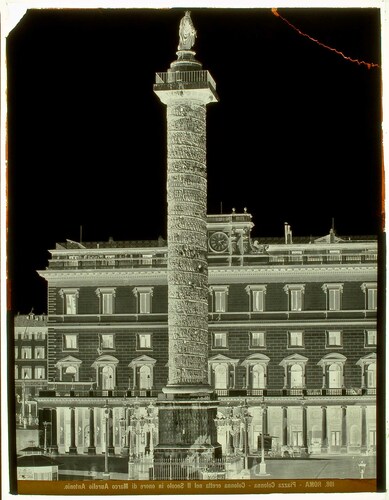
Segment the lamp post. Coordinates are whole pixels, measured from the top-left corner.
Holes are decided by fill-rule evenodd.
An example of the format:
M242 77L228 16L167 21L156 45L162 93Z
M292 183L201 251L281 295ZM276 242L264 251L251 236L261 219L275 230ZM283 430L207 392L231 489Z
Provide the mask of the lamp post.
M248 454L249 450L248 441L248 434L249 426L252 420L252 416L249 412L248 409L247 400L245 400L243 405L240 405L241 411L240 416L242 421L244 425L244 467L245 475L249 474L248 463Z
M103 475L105 479L109 479L110 476L109 471L108 457L109 437L109 414L108 399L104 407L105 429L105 454L104 469L104 473Z
M47 426L51 423L49 422L45 421L43 422L44 428L44 448L45 454L47 451Z
M124 396L123 401L123 416L120 420L121 437L122 449L122 455L128 456L127 455L129 454L128 437L128 411L126 398Z

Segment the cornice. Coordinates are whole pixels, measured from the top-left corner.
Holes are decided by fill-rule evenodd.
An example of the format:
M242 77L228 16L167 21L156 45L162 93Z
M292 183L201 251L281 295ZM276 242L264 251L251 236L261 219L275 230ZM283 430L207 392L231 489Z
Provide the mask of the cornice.
M357 266L350 266L334 265L325 267L321 266L294 265L288 266L258 266L254 267L230 266L213 268L209 267L208 272L209 284L234 283L263 283L278 282L286 280L293 282L302 282L327 281L333 276L339 281L373 281L377 279L377 266L361 264ZM108 284L139 284L147 281L157 284L167 284L167 268L161 269L150 268L146 269L73 269L59 270L55 269L37 270L38 274L52 284L62 285L76 283L91 283L97 286Z

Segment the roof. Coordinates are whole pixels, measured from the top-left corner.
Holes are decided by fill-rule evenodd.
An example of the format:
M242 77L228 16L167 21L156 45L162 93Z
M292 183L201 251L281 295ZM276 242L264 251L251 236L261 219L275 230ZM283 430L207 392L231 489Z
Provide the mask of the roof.
M32 327L38 327L47 326L47 316L43 314L41 315L36 315L33 313L31 313L27 315L21 315L19 314L15 316L14 321L14 326L17 327L23 327L27 326Z
M36 455L25 455L17 458L17 467L38 467L57 466L61 464L58 461L47 456L38 454Z
M66 240L66 242L56 243L56 250L83 249L125 248L147 248L164 247L167 245L167 241L160 237L156 240L136 240L116 241L110 238L110 241L88 242L77 242L70 240Z

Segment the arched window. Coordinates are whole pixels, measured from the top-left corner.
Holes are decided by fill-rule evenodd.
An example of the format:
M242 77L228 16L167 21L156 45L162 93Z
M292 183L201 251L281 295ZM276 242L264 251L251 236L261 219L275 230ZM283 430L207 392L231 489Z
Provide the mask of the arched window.
M370 388L375 388L376 386L376 364L374 363L372 363L368 365L367 370L367 387Z
M341 388L342 386L342 377L341 368L338 364L334 363L329 366L328 371L328 387L331 388Z
M114 370L112 366L108 365L107 365L102 368L102 389L107 390L112 390L114 387Z
M139 372L139 383L140 385L139 387L142 391L142 389L149 390L151 387L151 370L150 366L146 365L144 365L140 367Z
M255 389L261 389L265 388L265 369L263 365L264 364L257 364L253 366L252 371L252 388Z
M215 376L215 389L227 389L228 387L228 365L225 363L221 363L217 365L216 365L214 370Z
M301 365L299 364L293 364L291 367L291 388L302 388L303 386L303 369Z
M67 366L63 374L63 381L75 381L76 379L77 370L76 367L72 366Z

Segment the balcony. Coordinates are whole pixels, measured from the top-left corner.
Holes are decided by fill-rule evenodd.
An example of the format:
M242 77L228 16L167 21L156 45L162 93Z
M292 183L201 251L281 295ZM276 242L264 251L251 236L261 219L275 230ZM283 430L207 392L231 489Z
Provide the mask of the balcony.
M203 85L210 85L214 89L216 89L216 84L214 80L210 74L207 70L200 70L196 71L182 71L168 72L156 73L156 81L155 79L156 86L161 85L180 83L188 84Z

